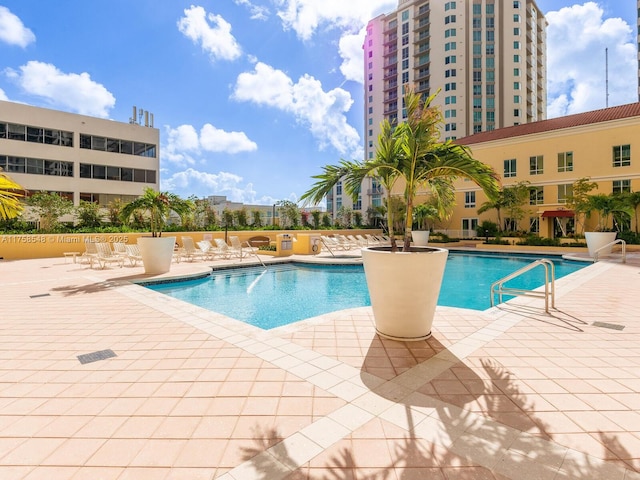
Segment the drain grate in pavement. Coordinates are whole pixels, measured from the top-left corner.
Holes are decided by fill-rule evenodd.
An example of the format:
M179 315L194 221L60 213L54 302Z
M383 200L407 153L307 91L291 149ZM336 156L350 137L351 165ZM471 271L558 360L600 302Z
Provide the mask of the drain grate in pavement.
M40 294L30 295L30 298L37 298L49 296L51 295L48 293L43 293L45 294Z
M598 327L611 329L616 330L622 330L626 327L623 325L615 324L603 322L595 322L591 325Z
M77 357L81 364L85 364L90 363L97 361L103 360L117 356L111 349L94 352L88 354L78 355Z

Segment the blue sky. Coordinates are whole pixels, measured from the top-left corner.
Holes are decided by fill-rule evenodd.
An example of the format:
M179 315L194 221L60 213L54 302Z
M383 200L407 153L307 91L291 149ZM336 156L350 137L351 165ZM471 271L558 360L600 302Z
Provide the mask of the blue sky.
M161 137L161 188L186 196L226 195L230 200L261 204L287 199L295 201L309 187L322 165L344 158L361 158L363 133L361 44L367 19L396 8L397 0L233 0L187 2L180 0L66 0L59 2L36 0L0 0L0 99L128 122L133 104L152 113ZM635 0L612 0L580 3L561 0L537 0L548 21L548 117L605 108L605 48L609 49L609 107L637 101L636 6Z

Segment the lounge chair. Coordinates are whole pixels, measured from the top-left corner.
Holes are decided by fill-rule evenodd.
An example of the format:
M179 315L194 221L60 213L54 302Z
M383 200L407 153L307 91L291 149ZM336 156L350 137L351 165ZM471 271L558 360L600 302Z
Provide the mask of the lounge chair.
M239 256L240 252L235 251L231 249L227 243L222 239L213 239L216 244L218 251L227 258L231 258L233 256Z
M127 254L126 258L128 258L131 264L131 266L137 266L138 261L142 262L142 258L137 244L134 244L130 245L125 245Z
M181 237L183 247L180 256L192 262L194 258L198 258L203 259L208 256L205 252L195 245L193 238L186 236Z
M97 254L96 260L101 269L104 269L108 263L118 263L121 268L124 264L124 257L116 254L112 251L109 243L96 242Z
M97 260L98 252L95 242L85 241L85 250L80 257L80 263L88 263L90 266L90 268L93 268L93 262Z
M113 246L113 251L116 255L120 255L126 258L128 255L127 249L126 248L126 244L121 242L115 242L111 245Z
M252 246L247 242L240 242L239 237L237 236L230 236L229 238L231 242L231 252L239 252L241 259L244 255L257 254L258 248Z

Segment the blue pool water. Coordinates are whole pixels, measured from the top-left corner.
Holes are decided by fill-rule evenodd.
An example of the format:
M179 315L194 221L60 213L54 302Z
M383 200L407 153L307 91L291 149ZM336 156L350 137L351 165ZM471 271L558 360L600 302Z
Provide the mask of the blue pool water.
M270 329L326 313L343 309L370 305L363 268L359 265L328 266L295 264L270 265L268 269L253 267L218 271L203 279L172 283L149 285L150 289L265 329ZM450 252L446 267L438 305L483 310L490 308L490 287L492 283L539 258L531 256L504 256L473 254L463 254ZM544 283L544 268L538 267L507 283L509 287L534 289ZM554 259L556 279L583 268L581 262L570 262Z

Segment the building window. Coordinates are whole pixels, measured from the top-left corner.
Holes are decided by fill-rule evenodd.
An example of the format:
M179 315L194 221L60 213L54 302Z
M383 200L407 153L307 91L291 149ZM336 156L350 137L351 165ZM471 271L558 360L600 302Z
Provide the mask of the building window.
M513 18L514 23L520 23L520 16L519 14L515 14L514 13Z
M617 180L613 181L613 192L614 194L625 193L630 193L631 191L631 180L627 179L625 180Z
M455 23L456 21L456 16L454 15L448 15L450 16L445 16L445 26L446 24Z
M402 84L405 84L409 82L409 72L403 72L402 75Z
M514 101L513 99L514 103L515 104L519 104L520 102L520 96L518 95L514 95Z
M476 192L472 191L473 192L465 192L465 201L464 208L475 208L476 206Z
M456 36L456 31L453 27L452 29L446 29L445 32L445 38L447 38Z
M514 109L514 117L519 117L520 115L520 109Z
M514 0L513 3L513 8L517 8L516 9L520 8L520 1L518 0Z
M516 63L520 63L520 55L516 54L515 54L513 58L515 64Z
M456 2L454 1L449 2L445 3L445 11L447 11L451 9L455 9L456 7Z
M336 185L336 195L342 195L342 182L340 181L338 181Z
M406 10L401 13L401 18L403 22L407 21L409 18L409 12L410 11Z
M630 151L630 145L622 145L618 146L613 146L613 167L630 166L631 162Z
M139 142L135 142L131 141L84 134L80 134L80 148L106 152L124 154L140 156L152 158L156 158L156 145Z
M539 218L537 217L530 217L530 224L529 231L532 233L539 233Z
M520 41L514 41L513 44L513 49L515 50L519 50L520 48Z
M73 162L17 157L0 155L0 170L8 172L22 173L53 176L73 177Z
M24 141L35 143L73 147L73 132L45 128L41 127L18 124L6 123L0 123L0 138Z
M445 57L445 64L457 63L456 62L456 57L454 54L453 56L449 56Z
M573 191L572 188L573 188L572 184L561 184L557 186L558 190L558 203L562 204L566 204L569 197L571 197Z
M457 90L456 89L456 83L446 83L445 86L445 91Z
M408 35L409 31L409 23L403 23L401 27L401 34L404 35Z
M569 172L573 171L573 152L562 152L558 154L558 172Z
M514 82L514 90L520 90L520 82Z
M513 32L514 36L520 36L520 28L518 27L514 27Z
M517 172L516 168L517 162L516 164L516 159L507 159L509 160L504 160L504 172L503 176L506 178L515 177Z
M531 156L530 159L530 175L538 175L543 174L543 157L544 156L541 155L537 156Z
M532 205L539 205L544 203L544 194L543 187L532 187L529 192L530 193L529 204Z

